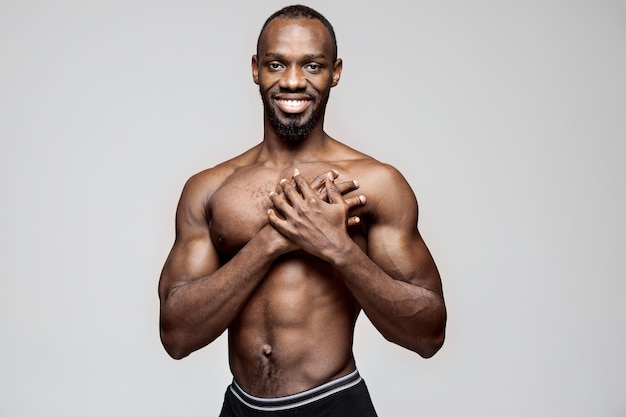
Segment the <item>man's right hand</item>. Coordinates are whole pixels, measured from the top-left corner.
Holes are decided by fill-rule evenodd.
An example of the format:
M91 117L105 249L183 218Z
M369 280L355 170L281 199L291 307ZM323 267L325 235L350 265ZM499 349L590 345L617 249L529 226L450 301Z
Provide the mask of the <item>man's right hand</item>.
M327 171L319 175L310 182L309 185L318 195L321 200L329 202L327 190L325 184L326 178L330 174L334 180L338 177L338 173L334 170ZM342 196L359 188L359 183L355 180L338 183L335 183L335 185ZM365 200L364 196L356 196L351 198L344 198L344 201L350 209L363 205ZM347 226L353 226L359 224L361 220L358 216L350 216L347 220ZM283 188L280 183L276 187L275 192L279 194L283 194ZM296 184L294 178L292 177L290 181L295 188Z
M364 205L366 200L364 195L360 195L348 198L344 198L345 194L357 189L359 185L357 181L353 180L332 184L335 191L335 196L339 195L342 199L347 213L354 208ZM313 179L308 185L308 189L316 193L319 199L327 203L332 203L327 188L327 182L330 177L333 180L338 177L338 173L335 170L327 171ZM297 244L278 231L270 220L270 224L265 226L262 230L275 235L271 238L281 240L284 245L281 249L281 253L287 253L302 248ZM270 197L274 203L277 195L284 200L284 187L288 181L284 179L277 185L276 190L270 193ZM305 185L306 181L296 171L290 181L293 190L298 190L295 178L297 175L301 186ZM346 216L346 228L359 224L362 220L357 216ZM267 211L270 218L273 216L277 219L283 219L282 214L275 207ZM272 230L263 230L270 226ZM301 193L300 197L304 198Z

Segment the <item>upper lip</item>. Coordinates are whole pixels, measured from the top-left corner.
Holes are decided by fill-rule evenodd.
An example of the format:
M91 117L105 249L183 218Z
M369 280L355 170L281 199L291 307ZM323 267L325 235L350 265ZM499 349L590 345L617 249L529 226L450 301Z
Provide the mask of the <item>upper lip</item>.
M273 99L278 100L293 100L304 101L311 100L313 99L309 96L305 94L293 93L278 93L273 95Z

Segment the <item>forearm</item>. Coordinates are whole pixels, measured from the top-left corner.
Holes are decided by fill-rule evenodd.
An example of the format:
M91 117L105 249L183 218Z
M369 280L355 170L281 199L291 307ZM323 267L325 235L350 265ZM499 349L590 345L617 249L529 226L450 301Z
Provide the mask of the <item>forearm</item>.
M432 357L443 344L445 334L446 314L445 304L441 292L411 283L395 279L386 273L363 252L358 246L349 244L333 262L344 280L347 286L374 325L386 339L426 357ZM423 273L438 274L433 264L432 270L427 270Z
M166 299L162 302L160 318L161 339L166 350L172 357L179 359L207 345L220 336L236 317L241 308L263 278L279 254L262 234L258 234L231 259L210 275L187 281L183 280L169 291Z

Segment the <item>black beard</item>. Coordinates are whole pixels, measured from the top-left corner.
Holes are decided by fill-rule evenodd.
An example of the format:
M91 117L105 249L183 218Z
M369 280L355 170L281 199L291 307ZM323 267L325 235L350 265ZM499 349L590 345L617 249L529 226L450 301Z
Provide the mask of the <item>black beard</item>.
M296 143L307 137L311 132L319 120L324 110L327 99L320 103L318 105L313 111L310 117L303 123L299 123L297 117L294 117L287 123L280 120L275 109L271 107L266 97L260 89L259 89L264 107L266 113L267 113L270 123L278 135L284 142L291 143Z
M279 137L285 142L296 143L304 139L309 135L319 119L319 112L314 112L303 124L299 124L297 119L293 118L289 123L285 123L279 119L275 111L266 106L266 110L269 114L269 121Z

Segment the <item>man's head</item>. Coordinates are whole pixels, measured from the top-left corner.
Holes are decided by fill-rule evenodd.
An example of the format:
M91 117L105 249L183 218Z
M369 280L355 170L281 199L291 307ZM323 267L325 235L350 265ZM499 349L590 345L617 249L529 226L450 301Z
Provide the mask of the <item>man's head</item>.
M282 9L275 12L266 20L260 32L257 44L257 55L259 52L259 44L262 36L270 22L277 18L286 19L315 19L320 21L328 31L329 34L332 40L334 50L333 61L334 61L338 58L337 49L337 41L333 26L331 24L324 16L315 10L303 5L294 5L290 6L287 6Z
M296 142L308 136L315 127L321 127L331 87L338 83L342 67L342 61L336 58L337 51L335 35L331 25L321 14L305 6L289 6L275 13L265 22L257 43L257 54L252 57L253 79L259 86L264 106L266 119L281 138L286 141Z

